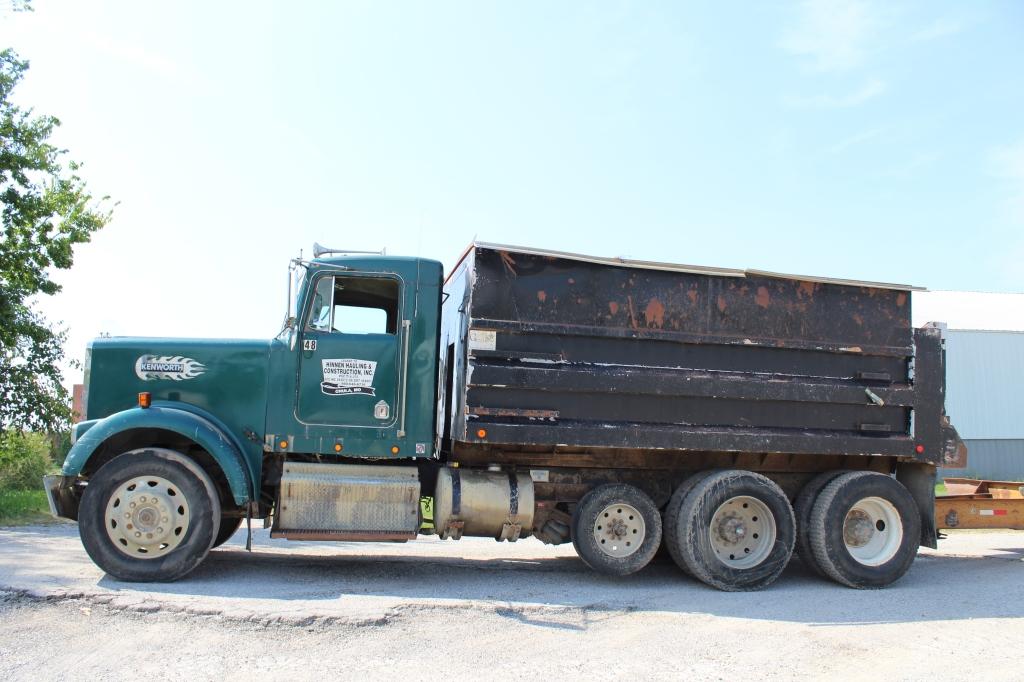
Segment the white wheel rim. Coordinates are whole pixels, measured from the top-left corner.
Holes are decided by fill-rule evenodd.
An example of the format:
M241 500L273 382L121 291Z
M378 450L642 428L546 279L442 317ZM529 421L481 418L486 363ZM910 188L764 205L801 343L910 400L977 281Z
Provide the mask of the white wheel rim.
M104 521L107 534L115 547L125 554L137 559L152 559L164 556L177 547L185 537L190 518L188 502L179 487L166 479L156 476L140 476L126 481L117 488L108 500Z
M867 497L855 503L845 517L843 529L844 542L848 552L859 563L866 566L879 566L889 561L898 553L903 537L902 519L896 507L889 501L879 497Z
M599 549L604 553L615 558L623 558L631 555L639 549L645 539L646 531L643 515L633 506L626 504L614 504L606 507L598 515L593 528L593 536Z
M775 544L777 532L774 516L762 501L750 496L738 496L726 500L714 513L708 530L711 544L717 559L730 568L739 569L753 568L763 562L770 554Z

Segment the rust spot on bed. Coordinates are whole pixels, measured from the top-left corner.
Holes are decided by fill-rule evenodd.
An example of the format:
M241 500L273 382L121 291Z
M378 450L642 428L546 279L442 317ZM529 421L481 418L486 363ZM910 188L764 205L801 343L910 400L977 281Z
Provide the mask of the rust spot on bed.
M855 321L858 326L863 326L863 318L860 314L854 313L852 316L854 321Z
M633 301L631 296L627 296L627 300L631 325L633 329L637 329L638 327Z
M896 297L896 303L898 307L903 307L907 300L907 296L905 292L899 292Z
M656 298L652 298L649 302L645 310L646 325L650 327L662 328L664 324L665 306Z
M613 316L617 314L619 308L619 304L612 300L609 304L609 308L610 312Z
M547 295L545 291L540 289L537 293L537 297L540 302L542 303L546 301Z
M725 312L727 305L726 300L724 296L720 294L717 299L717 306L720 312Z
M698 294L696 288L691 288L686 294L691 303L692 304L696 305L698 298Z
M770 303L770 295L768 289L761 285L757 290L755 301L757 305L763 308L767 308Z
M512 255L506 251L500 251L499 255L505 268L514 276L518 274L515 269L516 263Z
M797 288L797 295L801 298L813 298L815 292L818 285L814 282L808 281L800 281Z

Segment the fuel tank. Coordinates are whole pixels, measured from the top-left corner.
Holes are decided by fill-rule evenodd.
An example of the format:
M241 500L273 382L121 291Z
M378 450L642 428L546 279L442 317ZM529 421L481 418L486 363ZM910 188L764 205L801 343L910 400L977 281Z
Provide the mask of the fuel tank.
M434 501L434 526L439 537L458 539L463 536L492 537L498 540L514 541L531 533L535 506L533 482L527 473L469 470L445 467L439 472Z

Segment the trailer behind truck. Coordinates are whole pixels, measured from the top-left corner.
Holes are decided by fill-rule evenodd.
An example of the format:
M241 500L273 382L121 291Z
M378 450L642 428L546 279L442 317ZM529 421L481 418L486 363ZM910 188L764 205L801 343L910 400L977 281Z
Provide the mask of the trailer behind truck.
M102 569L121 580L175 580L185 575L249 519L267 519L273 536L296 540L409 541L426 532L453 540L469 536L573 544L582 561L598 572L621 576L642 570L662 549L685 574L722 590L758 589L775 581L795 553L817 573L851 587L884 587L907 572L920 545L936 547L935 467L964 465L966 450L944 413L944 354L941 326L911 327L912 286L634 261L475 243L446 277L438 261L316 249L313 261L293 260L289 311L280 334L269 340L105 338L91 342L86 363L86 411L60 475L46 479L54 514L77 520L85 550ZM432 524L421 518L425 505L433 510Z

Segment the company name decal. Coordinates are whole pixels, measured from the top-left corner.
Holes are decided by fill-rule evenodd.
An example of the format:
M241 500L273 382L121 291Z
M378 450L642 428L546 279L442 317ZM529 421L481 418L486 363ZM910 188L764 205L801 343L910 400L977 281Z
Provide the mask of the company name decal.
M145 381L163 379L178 381L193 379L205 373L206 366L193 359L182 356L165 356L143 355L135 362L135 373L141 379Z
M364 395L375 396L375 390L372 386L377 362L355 359L322 359L323 380L321 384L321 389L324 394L336 396L353 395Z

